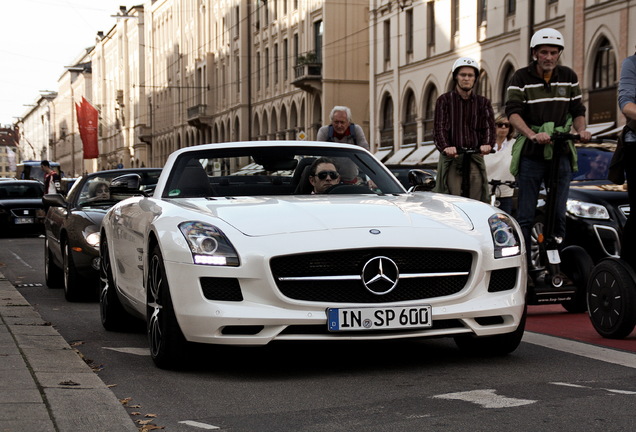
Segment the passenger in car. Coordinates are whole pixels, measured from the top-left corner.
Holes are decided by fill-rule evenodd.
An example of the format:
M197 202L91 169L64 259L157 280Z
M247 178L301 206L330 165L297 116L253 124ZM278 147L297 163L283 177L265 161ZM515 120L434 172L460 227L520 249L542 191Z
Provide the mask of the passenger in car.
M590 162L590 167L589 171L584 174L575 177L573 180L595 180L606 179L607 177L608 162L606 158L603 154L597 154Z
M310 167L309 180L313 188L312 194L321 194L326 192L331 187L340 183L340 175L333 160L325 157L317 158Z

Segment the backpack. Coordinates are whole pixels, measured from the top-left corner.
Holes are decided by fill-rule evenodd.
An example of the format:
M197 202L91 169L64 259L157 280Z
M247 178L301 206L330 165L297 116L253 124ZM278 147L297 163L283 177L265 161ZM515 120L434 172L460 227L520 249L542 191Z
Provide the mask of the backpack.
M351 123L349 127L350 132L350 136L353 138L353 142L356 146L357 145L357 141L355 133L355 124ZM334 129L332 125L329 125L328 130L328 134L327 141L330 142L334 142Z

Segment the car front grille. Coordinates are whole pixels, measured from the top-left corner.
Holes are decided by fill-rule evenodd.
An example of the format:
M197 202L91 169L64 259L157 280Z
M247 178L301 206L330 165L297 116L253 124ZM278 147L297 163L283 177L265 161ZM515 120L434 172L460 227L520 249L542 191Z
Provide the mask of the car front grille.
M517 267L512 267L514 268L509 268L497 270L492 271L488 288L488 292L499 292L509 290L514 288L516 283L517 277Z
M273 276L281 293L290 299L318 302L341 303L384 303L426 299L451 295L463 290L469 278L473 255L467 251L456 251L429 249L388 249L365 249L302 254L276 257L272 259L270 264ZM385 257L395 262L399 271L399 279L395 288L385 294L380 295L373 293L364 286L362 274L365 264L375 257Z
M202 277L200 279L201 288L204 296L207 300L225 301L242 301L243 297L238 280L234 278Z
M10 210L13 217L36 217L37 209L35 208L18 208Z

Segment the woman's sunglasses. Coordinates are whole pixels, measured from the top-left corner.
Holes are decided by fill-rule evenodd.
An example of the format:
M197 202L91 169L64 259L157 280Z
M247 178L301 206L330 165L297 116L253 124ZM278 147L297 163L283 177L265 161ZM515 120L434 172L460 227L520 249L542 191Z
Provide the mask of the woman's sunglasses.
M508 128L510 127L510 123L496 123L496 126L500 128Z
M339 178L339 173L336 171L322 171L320 172L315 174L314 176L319 178L321 180L325 180L328 176L333 180L335 180Z

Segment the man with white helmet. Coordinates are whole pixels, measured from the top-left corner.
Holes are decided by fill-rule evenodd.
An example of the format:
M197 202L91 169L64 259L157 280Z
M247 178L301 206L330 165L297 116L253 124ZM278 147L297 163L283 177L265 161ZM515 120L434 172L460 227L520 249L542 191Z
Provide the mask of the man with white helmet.
M463 57L455 61L452 68L452 76L455 84L453 90L441 95L436 102L434 120L434 139L436 147L441 153L438 165L438 179L435 191L461 196L465 163L470 165L468 189L468 197L489 203L488 183L483 155L490 153L495 143L496 137L494 114L490 100L473 92L479 75L479 68L477 62L471 58ZM467 153L462 150L476 151L476 153Z
M586 130L585 107L582 103L582 95L577 76L571 68L557 64L564 47L564 39L560 32L550 27L537 31L532 37L530 46L534 61L528 66L517 70L511 79L507 90L506 113L510 122L519 134L512 150L511 172L517 179L519 189L517 219L523 231L528 253L530 249L530 236L542 182L547 182L551 157L559 157L558 182L556 204L556 218L555 235L562 238L565 234L566 205L572 169L576 167L576 151L571 141L561 155L552 154L551 134L555 132L571 133L572 128L581 136L581 141L585 142L591 140L591 133Z

